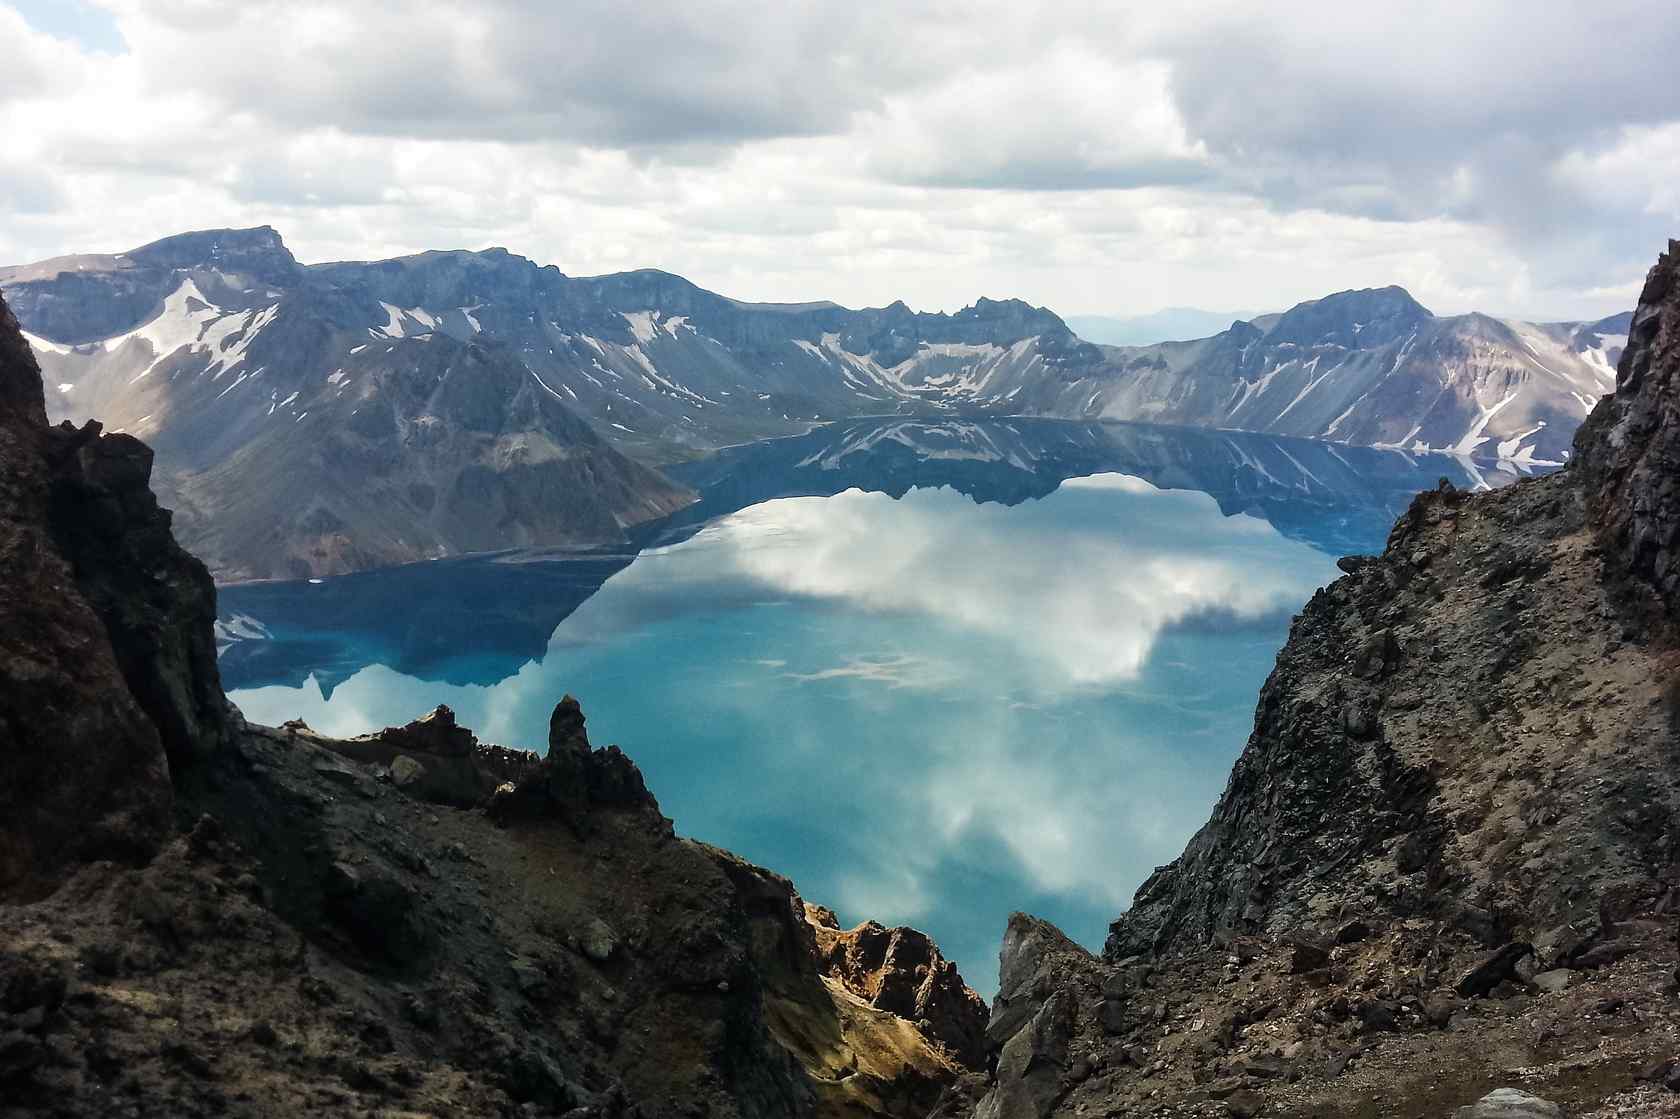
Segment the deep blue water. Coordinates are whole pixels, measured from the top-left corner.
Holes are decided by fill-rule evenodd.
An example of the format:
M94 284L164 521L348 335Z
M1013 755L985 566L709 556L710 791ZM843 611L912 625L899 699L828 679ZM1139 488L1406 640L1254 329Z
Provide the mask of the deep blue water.
M582 700L595 743L618 742L636 759L677 829L780 871L848 923L868 918L926 928L983 993L996 987L996 951L1008 912L1022 908L1052 920L1093 949L1149 870L1174 856L1206 815L1247 735L1257 694L1294 613L1348 552L1377 550L1411 494L1445 476L1469 486L1483 471L1458 461L1252 437L1127 425L914 423L864 421L732 451L682 470L704 500L617 553L482 556L325 581L224 588L222 617L245 634L223 656L224 679L249 718L268 724L299 716L324 733L359 734L447 703L486 740L541 749L552 704L568 690Z

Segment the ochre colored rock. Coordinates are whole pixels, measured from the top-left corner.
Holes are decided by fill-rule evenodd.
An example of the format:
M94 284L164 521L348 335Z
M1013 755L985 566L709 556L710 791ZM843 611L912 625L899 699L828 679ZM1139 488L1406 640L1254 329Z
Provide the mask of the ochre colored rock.
M964 983L954 962L946 960L927 934L905 927L889 929L871 920L845 932L832 925L833 913L821 907L807 907L806 918L814 934L820 970L871 1005L913 1022L924 1022L923 1031L947 1047L962 1064L980 1068L984 1060L986 1023L990 1014L983 1000Z

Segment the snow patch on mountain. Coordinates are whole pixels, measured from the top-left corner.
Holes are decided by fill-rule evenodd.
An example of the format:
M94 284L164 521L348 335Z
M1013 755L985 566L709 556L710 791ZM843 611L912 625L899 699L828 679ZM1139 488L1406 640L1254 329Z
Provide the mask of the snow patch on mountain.
M150 360L128 380L138 382L180 351L209 353L210 359L205 370L215 379L244 361L249 344L278 316L279 303L261 309L227 311L211 302L189 276L165 299L162 312L138 328L100 341L90 348L110 355L137 341L150 349ZM81 351L70 346L51 352L79 356Z
M650 343L657 337L658 331L654 321L656 312L644 310L635 312L621 312L621 316L625 319L638 343L643 344Z
M22 335L25 341L35 350L39 353L47 353L65 355L72 352L72 347L49 341L23 330Z
M378 328L374 336L395 339L421 336L436 331L439 325L436 317L422 307L401 308L384 301L378 301L387 316L387 324ZM411 331L408 324L409 319L420 328Z

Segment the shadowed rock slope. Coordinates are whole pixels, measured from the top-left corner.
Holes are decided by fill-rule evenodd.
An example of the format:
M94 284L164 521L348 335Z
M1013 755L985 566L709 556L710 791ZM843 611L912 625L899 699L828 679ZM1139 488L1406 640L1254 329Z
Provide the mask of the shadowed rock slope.
M0 1115L218 1115L925 1116L973 1063L986 1010L934 950L875 962L880 988L928 987L926 965L937 965L938 1029L855 992L819 950L801 898L784 878L676 834L625 753L590 746L580 708L569 696L555 709L546 756L482 744L446 710L349 742L316 735L299 722L280 729L247 725L226 706L216 678L211 629L215 595L204 568L178 550L147 486L150 456L133 438L46 427L37 368L0 303L0 927Z
M4 302L0 300L0 895L33 895L50 887L67 864L84 858L142 859L166 832L172 798L171 769L184 770L211 754L225 737L227 716L217 677L213 638L214 592L204 567L178 548L169 534L170 519L147 488L151 452L131 436L102 435L98 426L48 428L36 364Z
M1674 913L1679 906L1680 656L1673 641L1680 530L1680 246L1671 244L1642 293L1617 385L1579 432L1572 466L1556 475L1473 496L1444 486L1420 496L1395 526L1382 555L1341 560L1344 575L1305 606L1260 697L1253 733L1211 817L1179 858L1147 879L1097 958L1024 915L1010 925L989 1036L998 1063L979 1114L991 1117L1186 1108L1173 1114L1441 1116L1498 1085L1526 1079L1557 1101L1610 1114L1673 1114L1656 1109L1620 1111L1639 1076L1661 1082L1675 1054Z

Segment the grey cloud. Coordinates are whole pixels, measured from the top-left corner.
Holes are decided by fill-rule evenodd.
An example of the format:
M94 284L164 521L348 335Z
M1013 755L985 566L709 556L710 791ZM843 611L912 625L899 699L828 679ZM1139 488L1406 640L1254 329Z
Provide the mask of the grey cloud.
M1187 159L1139 158L1116 164L1098 164L1076 158L1048 159L988 159L984 153L972 161L953 160L937 167L900 172L899 181L921 186L954 188L1060 192L1127 189L1146 187L1187 187L1214 181L1215 173L1201 161Z
M445 3L403 4L380 0L356 6L264 2L210 9L201 4L133 5L122 24L154 83L164 88L187 83L296 126L332 125L367 134L537 141L559 140L611 147L688 146L831 133L844 128L849 112L877 104L880 84L900 84L914 72L891 48L895 32L891 6L872 2L828 7L809 3L766 5L717 0L680 4L630 4L593 0L556 5L536 0L487 0L470 8Z
M1673 81L1673 60L1680 51L1680 14L1628 1L1584 5L1568 0L1492 0L1474 5L1431 3L1373 8L1313 3L1268 9L1263 18L1239 15L1164 32L1149 46L1171 61L1171 93L1191 135L1204 143L1230 176L1279 206L1314 206L1388 221L1445 216L1523 231L1543 231L1578 213L1586 200L1549 174L1555 163L1570 151L1595 150L1612 143L1624 126L1680 119L1680 84Z
M282 220L303 251L362 254L448 243L509 243L574 270L661 264L761 298L833 297L960 306L981 289L1017 293L1070 310L1137 311L1164 301L1275 304L1353 283L1409 282L1432 303L1532 314L1618 307L1680 215L1680 125L1669 143L1630 147L1628 130L1680 120L1680 13L1652 3L1493 0L1396 6L1207 0L1191 15L1095 1L793 0L786 4L493 0L476 5L387 0L100 0L114 10L131 54L103 59L34 33L0 80L0 123L38 175L16 176L18 196L53 215L0 230L0 249L18 258L92 246L117 248L184 225ZM16 17L0 0L0 37Z
M54 214L68 203L68 197L60 183L50 175L32 167L10 166L0 163L0 198L5 198L8 211L16 215L38 216Z

